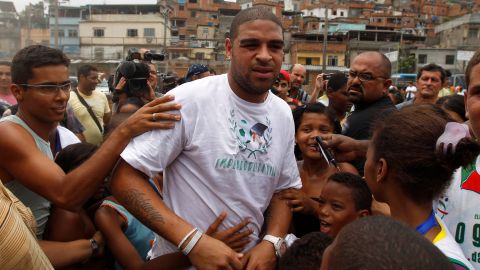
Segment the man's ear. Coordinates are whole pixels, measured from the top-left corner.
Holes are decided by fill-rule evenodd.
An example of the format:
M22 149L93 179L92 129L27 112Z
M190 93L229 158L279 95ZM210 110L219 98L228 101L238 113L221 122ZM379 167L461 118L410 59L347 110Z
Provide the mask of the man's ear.
M392 80L390 79L386 79L384 82L384 93L387 94L388 94L388 90L389 88L392 84Z
M22 87L16 84L11 84L10 89L12 93L18 102L23 100L23 95L25 91L26 90Z
M231 59L232 49L233 45L233 41L230 38L226 38L225 41L225 47L227 59Z

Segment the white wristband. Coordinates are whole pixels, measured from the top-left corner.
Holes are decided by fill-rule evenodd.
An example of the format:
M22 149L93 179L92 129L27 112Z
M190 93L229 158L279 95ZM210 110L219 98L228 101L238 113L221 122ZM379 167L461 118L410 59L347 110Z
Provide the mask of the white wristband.
M199 229L195 228L191 230L181 241L178 245L178 247L177 245L178 249L181 249L181 247L188 238L197 230Z
M200 239L203 234L200 230L197 230L194 235L191 239L187 245L182 251L182 252L184 255L188 255Z

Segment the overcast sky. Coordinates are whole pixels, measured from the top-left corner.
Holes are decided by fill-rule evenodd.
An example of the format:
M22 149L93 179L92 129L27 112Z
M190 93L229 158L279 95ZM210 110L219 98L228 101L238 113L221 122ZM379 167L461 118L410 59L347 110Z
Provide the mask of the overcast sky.
M61 5L78 6L89 4L133 4L131 3L140 4L155 4L158 2L155 0L134 0L136 1L128 0L76 0L64 1L60 0ZM41 0L13 0L14 4L18 13L24 10L26 5L29 3L35 4L36 3L41 2ZM44 1L48 3L48 0Z

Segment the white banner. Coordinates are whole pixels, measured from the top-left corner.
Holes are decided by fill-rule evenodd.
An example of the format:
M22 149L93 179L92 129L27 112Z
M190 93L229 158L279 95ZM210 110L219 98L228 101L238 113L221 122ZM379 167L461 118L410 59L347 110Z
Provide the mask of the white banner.
M398 55L399 55L398 51L395 51L391 52L385 53L385 55L391 62L395 62L398 61Z
M460 61L469 61L473 56L475 52L476 51L457 51L457 60Z

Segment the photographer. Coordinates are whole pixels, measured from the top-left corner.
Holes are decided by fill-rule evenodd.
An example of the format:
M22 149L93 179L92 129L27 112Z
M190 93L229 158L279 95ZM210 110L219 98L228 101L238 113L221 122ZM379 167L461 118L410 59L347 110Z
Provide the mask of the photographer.
M114 111L116 112L118 107L122 105L128 97L135 97L140 99L144 102L147 103L155 98L155 92L158 83L156 65L151 62L151 60L163 60L164 56L160 54L154 54L145 49L130 49L126 61L122 62L117 68L114 80Z

